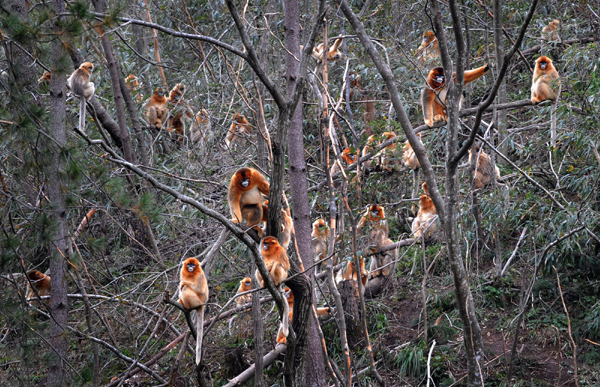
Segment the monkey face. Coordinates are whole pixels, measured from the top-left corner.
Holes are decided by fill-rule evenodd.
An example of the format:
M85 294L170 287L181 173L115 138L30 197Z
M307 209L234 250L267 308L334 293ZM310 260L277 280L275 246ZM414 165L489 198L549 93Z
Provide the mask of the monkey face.
M83 62L85 63L81 64L80 68L84 69L90 72L91 74L92 70L93 72L94 66L91 62Z
M188 262L186 265L186 267L189 272L193 272L194 271L196 267L195 263L191 262Z
M249 277L245 277L241 282L241 289L244 291L250 290L251 288L251 280Z
M161 87L160 87L156 89L156 93L159 97L163 97L165 94L165 89Z
M426 43L429 43L435 39L435 35L432 31L428 31L423 34L423 38Z
M541 61L540 60L539 65L542 70L545 70L548 64L546 61Z
M252 173L250 169L246 168L242 168L236 173L237 179L239 183L239 185L243 188L241 189L246 188L250 185L250 181Z
M434 89L438 89L442 87L445 83L445 76L443 67L436 67L430 71L427 81L430 87Z
M278 243L277 239L271 236L267 237L265 237L261 242L262 250L265 251L274 250L279 243Z
M370 208L370 213L372 218L380 218L382 219L384 217L383 212L383 208L377 205L372 205Z

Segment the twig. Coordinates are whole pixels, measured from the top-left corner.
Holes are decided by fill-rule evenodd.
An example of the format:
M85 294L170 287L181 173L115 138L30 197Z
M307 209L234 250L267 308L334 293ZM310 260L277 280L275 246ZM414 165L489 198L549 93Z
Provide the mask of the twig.
M516 255L517 252L520 244L523 240L525 236L527 231L527 227L526 226L523 230L515 248L513 252L498 276L498 278L501 278L504 274L509 266L510 263Z
M432 353L436 345L436 340L434 339L428 355L427 366L427 385L425 386L429 387L430 383L430 380L432 380L431 373L431 369L430 365Z
M558 272L554 264L552 267L555 272L557 280L558 289L563 307L567 318L568 328L568 332L573 348L574 377L575 385L578 386L577 358L577 346L573 338L572 334L571 323L568 310L565 303L559 277Z

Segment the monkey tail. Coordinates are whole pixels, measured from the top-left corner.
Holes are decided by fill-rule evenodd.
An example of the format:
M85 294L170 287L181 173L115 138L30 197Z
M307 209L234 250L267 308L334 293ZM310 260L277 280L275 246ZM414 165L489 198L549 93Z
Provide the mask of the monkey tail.
M197 335L196 336L196 365L199 365L202 355L202 346L203 334L204 312L205 306L203 305L197 309L196 330Z
M287 337L289 333L289 305L287 301L288 300L284 300L284 308L282 318L282 322L281 326L283 335Z
M85 97L81 96L80 99L80 110L79 125L79 129L81 132L85 132L85 125L86 105L86 101Z
M559 93L554 101L552 101L551 108L551 146L554 147L556 146L556 142L557 132L556 133L557 125L557 120L556 113L558 102L559 102L560 92Z

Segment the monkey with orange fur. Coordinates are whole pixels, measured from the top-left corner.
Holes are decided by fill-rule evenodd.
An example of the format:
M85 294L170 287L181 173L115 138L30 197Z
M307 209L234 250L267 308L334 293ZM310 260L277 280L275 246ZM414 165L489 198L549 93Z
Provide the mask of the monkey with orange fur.
M561 40L557 30L560 23L560 21L555 19L542 29L542 35L541 33L542 41L551 42L560 42Z
M196 324L196 366L200 363L202 352L203 329L205 305L208 301L209 295L207 280L198 260L194 258L187 258L183 263L180 274L179 297L178 302L182 304L186 309L195 309L197 313Z
M226 136L225 141L227 148L231 148L235 146L252 133L252 128L249 122L243 115L238 113L234 113L231 125Z
M561 83L559 74L552 64L552 60L546 56L542 56L536 60L535 68L532 80L531 93L531 102L535 105L543 101L548 100L556 101L560 95L561 89Z
M281 209L282 218L281 227L282 229L278 239L282 247L287 251L291 240L291 235L294 229L293 222L290 212L290 208L288 206L287 210ZM268 199L262 204L262 216L261 223L266 223L268 220ZM262 237L263 230L262 228L258 236Z
M338 190L341 188L342 184L339 177L334 180L334 176L342 171L341 163L336 159L330 169L330 175L333 180L333 185L336 190ZM351 165L355 163L357 159L357 151L351 148L347 148L342 151L341 158L346 165Z
M240 281L240 285L237 291L238 294L241 293L248 291L252 289L251 282L251 278L249 277L245 277ZM236 299L236 303L238 307L242 306L244 304L252 301L252 294L250 293L237 297Z
M141 86L138 81L138 79L134 74L130 74L130 75L126 77L125 81L127 89L132 93L134 93L138 95L135 99L136 102L141 103L143 100L143 94L139 93Z
M386 277L393 273L395 269L395 262L398 258L398 253L397 249L392 249L373 255L370 265L369 272L369 278L374 278L382 276ZM380 245L375 251L371 250L372 253L379 249L390 245L394 243L391 239L385 238L380 244Z
M328 256L328 247L329 241L331 234L330 230L325 220L320 218L316 220L313 224L312 235L311 233L313 256L314 262L324 259ZM337 258L334 254L333 261L334 267L337 263Z
M49 85L51 80L51 74L49 71L45 71L42 76L38 79L38 83L42 84Z
M416 55L419 59L421 63L429 62L434 61L439 59L440 57L439 43L433 31L426 31L423 35L422 43L416 52Z
M167 105L171 115L167 121L167 130L170 132L176 132L179 136L183 136L185 129L185 120L193 118L193 113L185 101L183 95L185 91L185 86L183 83L179 83L172 88L172 89L167 100Z
M205 109L201 109L196 115L194 120L190 128L190 139L193 145L198 145L200 142L200 146L204 149L207 143L210 138L211 132L211 122L208 113Z
M156 126L159 130L165 122L168 113L167 106L167 97L165 96L166 92L164 88L160 87L155 90L155 91L151 97L145 101L144 107L149 125Z
M469 151L470 172L472 179L472 188L475 190L483 187L491 183L493 179L498 180L500 177L500 172L498 166L493 166L492 161L489 155L483 151L479 145L474 145Z
M27 273L28 280L29 278L28 290L26 298L31 299L36 298L38 294L39 297L46 296L50 296L51 285L51 281L50 276L46 275L38 270L32 270ZM37 305L39 301L32 300L28 302L31 305Z
M536 60L536 62L532 80L531 93L531 102L534 105L546 100L552 100L553 102L551 106L551 145L555 147L556 143L557 132L556 134L557 122L556 111L557 105L561 91L561 82L559 74L552 64L552 60L546 56L542 56Z
M408 140L404 145L404 149L403 158L404 165L412 170L417 170L420 166L420 164L411 145ZM416 134L418 140L422 145L421 136L421 132Z
M285 296L287 301L289 310L288 317L290 322L293 322L293 315L294 297L293 293L289 287L286 287L284 291ZM285 335L284 337L281 327L278 331L277 337L276 341L281 344L286 344L287 340ZM317 308L316 311L318 316L329 314L329 307L323 307L321 308Z
M342 56L341 52L339 51L339 47L343 41L343 38L337 38L334 43L329 49L326 53L327 61L329 62L333 62L341 58ZM312 57L316 60L318 64L322 63L324 56L323 47L323 43L320 44L313 48Z
M385 212L383 207L379 205L370 205L357 226L357 234L361 234L363 228L365 229L367 234L366 241L366 245L371 252L375 252L381 245L388 236L389 229L387 221L385 218Z
M379 145L379 142L376 135L372 135L368 137L366 145L363 147L361 156L363 157L367 156L371 152L372 152L375 147ZM380 166L380 162L379 152L371 158L363 163L364 167L368 170L373 170Z
M427 83L423 89L421 99L424 121L427 126L432 127L435 122L447 121L447 113L446 109L447 95L447 89L446 78L443 67L436 67L430 71L427 79ZM487 65L474 69L464 71L464 85L474 81L486 74L489 70L489 65ZM460 95L459 105L459 109L461 109L463 99ZM451 80L455 81L456 75L454 73Z
M399 168L400 160L396 153L396 142L382 149L381 156L381 166L384 171L391 172L397 171ZM382 141L386 141L396 137L395 133L392 131L382 133Z
M91 74L95 66L90 62L83 62L70 76L67 80L67 85L72 92L80 98L80 107L79 130L83 132L85 128L85 124L86 102L94 96L95 88L94 82L90 82Z
M335 279L337 284L338 283L348 280L351 280L357 283L357 271L355 266L354 261L350 256L344 262L341 270L337 272ZM360 268L360 272L363 294L365 289L368 280L368 273L365 269L364 261L362 256L358 257ZM354 295L358 297L358 292ZM355 288L357 291L358 289L356 286Z
M431 199L428 195L424 194L420 196L420 207L418 212L412 223L411 228L413 234L415 238L421 238L421 237L425 231L425 239L429 238L437 229L437 211Z
M290 266L289 259L284 248L281 246L276 238L271 236L267 236L261 240L259 248L263 260L271 278L275 286L278 288L287 277ZM289 310L287 307L287 303L285 303L285 309L282 314L282 331L286 338L289 332L287 314L288 316ZM264 279L257 268L255 275L262 288L265 286Z
M258 225L261 221L263 217L263 204L265 200L262 195L268 195L270 186L265 177L257 170L250 168L242 168L235 172L231 179L228 191L228 200L232 221L238 223L245 219L250 227Z

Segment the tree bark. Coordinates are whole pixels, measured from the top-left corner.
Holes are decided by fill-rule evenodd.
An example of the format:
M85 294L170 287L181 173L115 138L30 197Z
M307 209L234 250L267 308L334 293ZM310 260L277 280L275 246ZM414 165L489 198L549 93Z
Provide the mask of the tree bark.
M309 267L312 263L311 224L307 187L306 168L304 153L302 122L302 101L299 101L289 122L290 130L288 138L290 173L290 186L291 198L294 205L293 219L297 249L304 267ZM305 330L308 335L308 347L299 345L296 349L296 364L298 385L321 386L325 384L326 375L316 319L313 313L309 313L314 304L314 279L307 283L308 287L306 310L302 310L302 314L307 318L302 320L295 310L301 305L294 304L294 331L299 321L308 321L308 329ZM285 44L288 51L286 55L286 67L287 81L286 88L289 101L293 98L292 92L300 74L300 65L296 59L301 57L300 47L300 5L298 1L288 0L285 3ZM306 353L306 362L304 362L303 353ZM297 291L293 289L295 295ZM297 343L302 343L299 339Z
M50 115L49 132L52 137L52 141L44 141L43 146L49 157L49 163L46 169L46 179L47 193L49 201L49 214L53 223L52 230L45 230L50 233L50 271L51 275L50 324L50 333L49 337L51 360L48 372L48 386L53 387L66 385L66 359L67 339L66 328L68 320L67 283L66 281L67 263L66 257L67 251L67 219L65 182L63 180L66 161L62 156L66 141L66 75L58 67L53 67L49 93L50 97ZM55 27L56 37L52 42L51 62L56 66L63 62L67 55L63 43L58 37L63 35L61 17L57 17ZM54 0L52 4L55 14L61 14L65 8L64 0Z
M127 128L125 113L123 106L123 96L119 79L122 78L115 57L109 37L101 26L97 28L101 36L101 42L107 62L110 75L114 101L121 140L123 145L122 149L125 160L134 163L136 162L136 156L133 150L130 137ZM106 5L105 0L92 0L94 6L97 12L101 13L105 13L106 9Z

